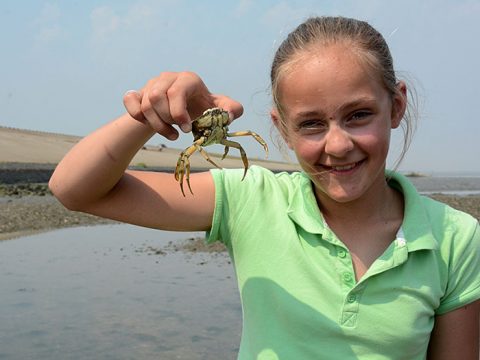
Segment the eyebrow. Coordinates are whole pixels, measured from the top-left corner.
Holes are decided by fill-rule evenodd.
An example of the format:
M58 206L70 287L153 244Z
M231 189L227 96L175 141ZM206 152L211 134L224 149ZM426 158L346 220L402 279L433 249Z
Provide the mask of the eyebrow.
M377 103L377 102L374 98L368 97L361 97L350 102L342 105L336 110L344 110L356 107L362 105L366 105L371 106Z
M326 114L322 111L302 111L296 114L295 115L296 118L303 118L318 117L325 118L326 116Z
M336 111L343 111L362 105L370 105L376 104L375 98L365 97L361 97L345 104L343 104L336 109ZM296 118L300 118L317 117L325 118L327 117L325 112L321 110L309 110L305 111L301 111L295 115Z

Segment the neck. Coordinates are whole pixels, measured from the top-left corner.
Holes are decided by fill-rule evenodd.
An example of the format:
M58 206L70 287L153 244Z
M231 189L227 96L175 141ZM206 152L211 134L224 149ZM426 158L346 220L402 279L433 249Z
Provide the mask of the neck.
M403 198L401 194L389 186L385 180L382 183L372 187L359 198L345 203L336 201L326 196L320 190L316 190L317 201L325 219L330 226L335 223L344 226L353 226L357 225L362 226L373 223L378 224L379 222L386 223L394 221L397 222L403 218Z

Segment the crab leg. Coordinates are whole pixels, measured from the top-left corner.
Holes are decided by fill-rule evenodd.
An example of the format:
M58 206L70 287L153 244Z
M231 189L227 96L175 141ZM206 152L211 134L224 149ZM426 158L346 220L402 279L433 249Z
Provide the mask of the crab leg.
M228 133L227 132L227 137L247 136L251 136L255 138L256 141L262 145L266 153L266 157L268 157L268 146L261 136L254 132L250 131L236 131L238 132Z
M199 149L201 149L201 145L206 140L202 137L194 142L191 146L187 148L181 153L176 165L175 174L175 179L179 182L180 186L183 196L185 196L183 185L183 179L185 173L185 178L189 189L191 194L193 195L193 192L191 188L189 179L190 173L190 163L189 159L192 154Z
M229 151L229 146L226 146L225 144L224 153L222 157L222 160L225 159L225 158L227 155Z
M179 182L182 194L185 198L185 195L183 187L183 183L184 173L185 175L186 181L191 194L193 195L193 193L191 189L189 180L190 172L190 166L189 155L187 156L183 151L177 163L177 166L175 170L175 179Z
M180 186L183 196L185 196L183 186L183 182L184 176L187 183L190 192L193 196L193 192L190 185L190 163L189 159L191 155L197 151L209 162L216 167L221 169L209 156L207 152L201 146L205 140L204 136L196 141L189 147L187 148L180 154L175 171L175 179L179 182Z
M193 192L191 188L190 181L190 163L189 158L185 158L184 164L185 170L185 178L190 192L193 196ZM183 172L181 175L180 185L183 196L185 197L185 195L183 187Z
M227 147L232 147L236 148L240 151L242 162L243 160L244 168L244 173L242 179L242 181L245 177L248 169L249 164L248 163L248 159L245 152L243 148L239 143L229 140L224 139L219 142Z
M197 146L197 149L204 158L206 160L216 167L220 169L222 168L216 164L209 156L207 152L200 146Z

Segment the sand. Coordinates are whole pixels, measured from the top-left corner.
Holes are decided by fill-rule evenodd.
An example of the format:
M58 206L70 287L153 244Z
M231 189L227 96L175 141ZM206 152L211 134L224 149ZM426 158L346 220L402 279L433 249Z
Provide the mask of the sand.
M82 137L76 136L3 127L0 126L0 240L9 239L33 233L66 227L91 225L111 223L112 221L90 215L67 210L52 196L46 184L55 166L63 157ZM181 149L168 148L164 146L153 146L147 145L133 159L130 166L157 171L173 171ZM290 171L298 169L298 165L272 161L259 160L250 158L250 163L260 165L275 171L284 170ZM229 155L225 160L220 160L221 154L209 153L213 159L224 167L242 167L241 158ZM194 154L191 159L192 171L206 170L212 167L200 155ZM189 244L192 251L197 249L210 250L203 247L200 241Z
M46 183L55 165L64 155L81 138L73 136L7 128L0 127L0 240L9 239L31 233L67 227L111 223L112 221L90 215L67 210L51 195ZM153 167L172 170L179 153L178 149L148 147L140 152L132 161L132 165L141 163L148 167ZM463 211L468 212L480 220L480 195L467 196L431 195L435 198ZM294 170L298 169L297 165L256 160L251 162L275 170ZM233 157L223 160L222 165L226 167L238 167L239 159ZM191 251L206 251L200 241L189 245ZM198 163L204 165L205 161L198 157ZM198 166L195 170L204 170Z
M0 163L51 164L57 164L63 157L82 137L50 133L35 131L8 128L0 126ZM138 152L129 165L150 168L173 169L178 159L181 149L170 148L162 146L152 146L148 145ZM298 164L288 164L284 162L271 161L249 158L250 164L260 165L272 170L285 170L290 171L299 169ZM242 163L239 157L233 156L227 156L223 161L220 154L213 153L209 151L212 159L224 168L233 168L242 167ZM191 159L191 164L194 169L199 170L204 170L213 167L198 154L196 152Z
M10 239L35 232L46 231L66 227L92 225L112 223L112 221L90 215L67 210L51 195L46 184L15 184L11 185L0 185L0 240ZM431 196L458 209L469 213L480 220L480 196L476 195L466 196L458 196L437 194ZM190 245L189 251L211 251L211 249L203 246L202 241Z

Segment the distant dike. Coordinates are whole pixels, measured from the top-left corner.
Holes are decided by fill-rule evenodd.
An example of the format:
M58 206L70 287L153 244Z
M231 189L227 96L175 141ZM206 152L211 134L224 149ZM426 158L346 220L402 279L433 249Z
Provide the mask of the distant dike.
M56 165L74 144L80 140L80 136L33 130L22 129L0 125L0 185L8 185L26 183L48 183ZM156 146L146 144L137 154L129 169L154 171L159 172L173 172L181 149L168 148L164 145ZM268 168L274 172L287 171L294 171L298 169L297 165L274 161L262 160L250 158L250 164L256 164ZM212 167L196 154L198 158L194 160L196 165L192 166L191 172L207 170ZM222 165L227 168L241 167L241 159L236 156L228 156ZM216 160L220 160L222 154L210 153L211 157Z

